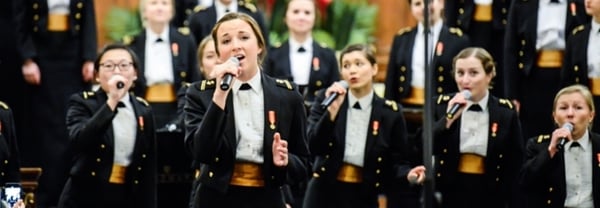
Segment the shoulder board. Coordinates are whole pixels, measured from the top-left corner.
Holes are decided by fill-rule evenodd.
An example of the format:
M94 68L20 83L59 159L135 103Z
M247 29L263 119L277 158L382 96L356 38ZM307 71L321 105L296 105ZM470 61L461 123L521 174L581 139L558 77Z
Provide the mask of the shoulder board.
M292 85L289 81L290 80L280 79L276 79L276 81L277 85L281 87L286 88L289 90L293 90L293 86Z
M137 97L135 98L146 106L149 106L149 103L145 100L143 98L135 96Z
M10 109L9 108L7 104L1 101L0 102L0 107L6 110Z
M450 96L446 95L441 95L438 97L437 104L441 104L442 102L446 102L450 100Z
M188 36L190 34L190 30L189 27L179 27L178 30L178 32L182 34L183 35Z
M397 35L402 35L412 30L412 27L405 27L401 29L397 32L396 36Z
M499 102L501 106L504 106L510 108L508 109L513 109L513 105L511 101L507 99L499 99Z
M184 81L183 85L185 88L189 88L191 85L191 83L185 82Z
M243 1L239 1L239 3L238 4L243 7L244 7L253 13L256 13L257 11L257 9L255 5L249 2Z
M537 138L537 143L541 143L545 140L547 140L551 138L550 135L539 135Z
M574 35L581 31L582 31L586 28L585 27L584 25L581 25L577 26L577 27L573 29L572 34Z
M398 106L396 102L391 100L385 100L385 105L389 107L395 112L399 111Z
M194 7L193 11L196 13L204 10L208 8L207 7L202 5L196 5L198 6Z
M452 27L450 29L449 27L449 32L458 36L461 37L463 36L463 33L461 29L460 28Z
M126 36L122 37L122 40L123 44L128 45L130 45L133 41L133 37L129 35L124 35Z
M91 91L85 91L81 94L83 94L83 98L86 99L90 98L95 96L95 92Z
M208 89L214 89L216 86L216 80L214 79L210 79L212 80L202 80L199 85L198 87L200 91L204 91Z

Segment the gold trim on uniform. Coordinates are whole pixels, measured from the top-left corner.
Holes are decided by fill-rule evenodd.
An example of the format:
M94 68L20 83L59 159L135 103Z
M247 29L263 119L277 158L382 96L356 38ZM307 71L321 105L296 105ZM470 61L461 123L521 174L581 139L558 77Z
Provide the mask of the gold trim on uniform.
M149 102L153 102L160 103L162 102L167 103L176 101L176 96L174 91L174 87L172 84L168 83L163 83L161 84L157 84L149 86L148 87L146 92L145 99Z
M563 51L561 50L540 50L542 51L538 51L537 64L538 67L543 68L560 68L562 67L563 59Z
M600 96L600 77L590 77L589 80L589 84L591 93L595 96Z
M492 6L491 4L487 5L476 4L474 10L473 19L479 22L491 22L493 17L492 14Z
M340 167L340 169L337 176L337 180L342 182L351 183L361 183L362 181L362 168L351 164L345 163Z
M462 173L475 174L484 174L485 172L485 164L484 166L485 157L476 154L468 153L464 153L460 155L458 171Z
M69 28L69 20L68 22L69 16L66 14L48 14L48 31L59 32L63 32L68 30Z
M111 173L109 180L109 183L118 184L124 184L125 182L126 166L124 166L113 164L112 170Z
M414 105L423 105L424 103L424 97L425 95L424 88L416 87L412 87L410 93L408 97L402 100L402 103Z
M231 179L230 184L233 185L248 187L264 187L264 182L261 165L259 164L247 162L236 162L234 165L233 174Z

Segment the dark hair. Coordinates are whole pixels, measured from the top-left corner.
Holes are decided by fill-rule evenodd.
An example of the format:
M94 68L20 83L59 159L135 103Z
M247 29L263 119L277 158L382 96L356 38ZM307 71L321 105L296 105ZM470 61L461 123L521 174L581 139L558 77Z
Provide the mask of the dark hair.
M458 59L462 59L472 57L474 57L480 61L483 67L486 74L492 74L492 77L495 77L496 73L495 68L495 63L492 56L491 56L489 52L482 48L478 47L468 47L459 52L453 59L453 74L456 67L456 62Z
M132 50L126 45L119 43L113 43L115 44L110 44L105 46L99 54L94 62L94 72L98 72L100 66L100 62L106 52L113 50L121 49L126 51L130 54L133 64L134 68L137 72L139 64L139 60L137 56L133 50Z
M365 57L372 65L376 65L376 60L375 53L376 51L374 46L365 44L352 44L347 46L341 51L339 60L339 64L342 65L343 56L351 52L358 51L360 51L364 53Z
M258 45L262 50L260 54L258 54L259 60L258 59L259 66L262 62L262 61L266 56L267 50L265 40L258 24L252 17L246 14L237 12L233 12L227 14L220 19L218 21L215 25L212 30L211 35L214 40L215 49L218 56L220 56L220 52L218 48L219 40L217 36L217 32L221 24L228 21L238 19L242 20L250 25L256 37L257 37Z

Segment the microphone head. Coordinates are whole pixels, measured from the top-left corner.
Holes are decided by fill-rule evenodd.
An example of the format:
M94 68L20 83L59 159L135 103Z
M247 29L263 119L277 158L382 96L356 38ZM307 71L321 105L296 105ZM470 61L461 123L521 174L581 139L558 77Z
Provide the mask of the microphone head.
M240 63L238 58L236 57L230 57L230 59L228 59L236 65L239 65Z
M470 100L472 95L472 93L468 90L464 90L460 93L462 93L466 100Z
M562 128L566 128L567 129L571 132L572 132L574 127L572 123L568 122L563 124Z
M348 88L349 86L347 81L343 80L339 81L338 80L338 84L342 85L344 89L345 88Z

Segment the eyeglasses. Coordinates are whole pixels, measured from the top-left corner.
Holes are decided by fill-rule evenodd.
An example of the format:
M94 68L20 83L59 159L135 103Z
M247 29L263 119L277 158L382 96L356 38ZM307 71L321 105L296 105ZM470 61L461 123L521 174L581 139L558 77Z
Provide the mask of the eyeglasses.
M106 71L109 72L114 72L117 67L118 67L121 72L126 72L132 69L133 63L131 62L122 62L117 64L109 62L107 63L101 63L100 66L100 70Z

